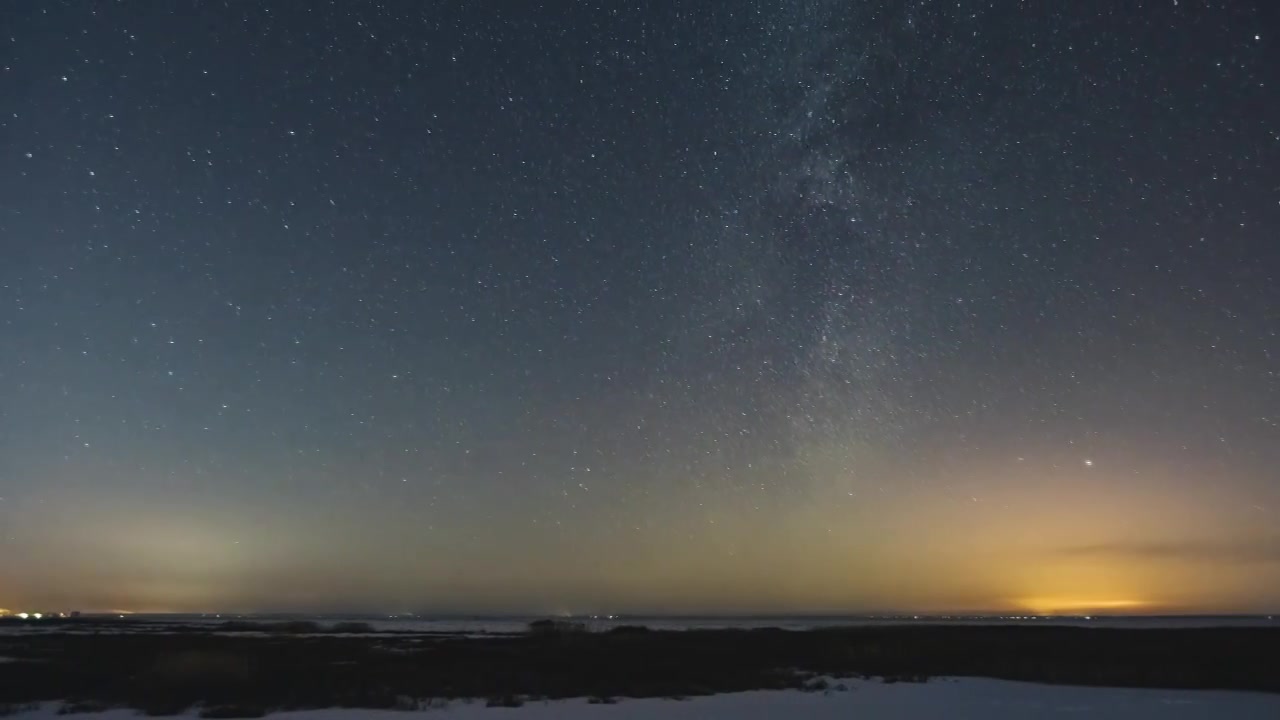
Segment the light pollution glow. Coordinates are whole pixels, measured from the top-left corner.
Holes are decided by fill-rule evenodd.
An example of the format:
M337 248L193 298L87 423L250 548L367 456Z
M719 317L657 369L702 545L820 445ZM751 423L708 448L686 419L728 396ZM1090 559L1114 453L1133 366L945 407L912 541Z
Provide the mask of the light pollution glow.
M1097 474L1063 471L1031 487L989 465L952 485L965 491L873 494L846 503L790 498L766 517L750 508L751 498L711 492L679 505L662 498L633 508L625 533L606 522L583 523L574 537L521 523L519 507L493 519L509 532L479 535L445 522L426 532L412 514L385 507L374 524L370 508L351 507L345 516L284 508L201 508L200 513L146 499L97 498L92 516L70 513L65 502L33 502L14 530L30 551L4 557L6 606L89 610L107 607L146 612L311 609L573 612L982 612L1073 613L1268 612L1280 604L1280 563L1266 553L1233 552L1232 548L1273 543L1264 515L1219 502L1207 491L1152 493L1139 486L1120 491ZM1201 528L1203 535L1168 543L1178 528ZM1223 535L1236 541L1224 546L1213 541Z

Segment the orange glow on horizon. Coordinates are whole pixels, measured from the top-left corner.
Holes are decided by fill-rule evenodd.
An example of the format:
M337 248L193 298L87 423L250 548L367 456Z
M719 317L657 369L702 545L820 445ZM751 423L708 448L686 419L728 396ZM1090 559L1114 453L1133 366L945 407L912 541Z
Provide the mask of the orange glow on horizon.
M1017 606L1040 615L1066 614L1101 611L1152 609L1156 604L1148 601L1132 599L1094 599L1063 597L1033 597L1031 598L1021 598L1016 601Z
M572 538L544 527L521 524L524 507L511 507L495 533L476 539L465 526L441 520L438 536L423 533L418 516L378 515L377 532L361 533L365 510L339 516L290 516L297 508L230 513L215 519L187 518L177 509L138 511L140 505L112 496L93 496L96 512L86 520L53 502L35 508L21 539L33 552L5 560L5 607L74 610L124 615L140 612L314 612L391 607L468 614L544 613L564 606L605 614L895 613L1049 615L1274 613L1280 602L1280 567L1267 552L1275 530L1260 513L1222 507L1201 490L1158 493L1147 487L1087 484L1073 471L1036 475L990 462L950 466L936 481L974 486L974 494L918 492L904 479L902 492L830 503L831 496L845 497L842 469L847 463L838 445L810 447L803 455L809 491L780 498L765 514L756 495L709 489L688 491L699 502L673 504L667 496L632 499L617 520L586 525ZM445 536L456 540L447 553L431 543ZM1173 529L1192 527L1202 535L1178 535ZM45 528L68 528L54 537L42 537ZM619 534L615 521L638 530ZM331 531L317 536L311 528L323 525ZM894 481L913 476L885 473Z

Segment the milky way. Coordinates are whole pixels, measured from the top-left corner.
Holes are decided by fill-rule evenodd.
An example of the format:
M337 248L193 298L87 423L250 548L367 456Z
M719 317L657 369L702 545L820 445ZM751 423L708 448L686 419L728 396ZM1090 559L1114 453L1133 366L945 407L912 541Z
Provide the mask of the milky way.
M1033 610L1270 611L1280 604L1280 381L1280 244L1280 131L1274 13L1253 2L1158 2L1128 9L1010 2L754 2L696 9L452 3L227 4L184 1L160 4L8 2L0 18L0 607L154 610L711 611Z

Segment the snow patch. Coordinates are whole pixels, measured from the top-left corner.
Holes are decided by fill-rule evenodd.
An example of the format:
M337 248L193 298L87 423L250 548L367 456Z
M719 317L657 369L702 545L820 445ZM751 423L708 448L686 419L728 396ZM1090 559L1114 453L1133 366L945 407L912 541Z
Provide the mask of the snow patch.
M273 720L398 720L443 718L451 720L549 720L558 719L642 720L652 718L683 720L802 718L817 720L854 717L863 720L1018 720L1036 718L1083 718L1087 720L1274 720L1280 717L1280 694L1221 691L1135 689L1057 686L973 678L943 678L924 683L884 683L872 680L844 680L847 692L758 691L679 700L649 699L621 699L615 704L593 703L586 699L563 701L528 701L518 708L489 708L483 700L435 702L432 709L418 711L331 709L272 713ZM12 716L16 720L58 720L59 703L48 703L35 710L20 712ZM135 710L113 710L88 716L94 720L137 720Z

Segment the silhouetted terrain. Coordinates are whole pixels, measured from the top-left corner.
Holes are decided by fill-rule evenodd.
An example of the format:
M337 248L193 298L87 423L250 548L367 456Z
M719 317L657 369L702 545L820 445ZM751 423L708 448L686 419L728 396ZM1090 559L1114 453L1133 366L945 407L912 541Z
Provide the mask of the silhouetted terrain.
M893 681L924 681L933 676L974 676L1064 684L1280 691L1280 628L1104 629L1071 627L931 626L863 627L803 631L763 630L652 631L642 627L623 627L600 633L577 631L571 626L541 626L527 634L489 637L432 636L376 633L357 635L315 632L315 626L292 624L238 626L161 634L67 626L38 633L0 635L0 656L8 659L0 673L0 705L64 699L74 710L126 705L153 714L171 714L199 705L207 716L254 716L273 709L331 707L394 708L432 698L482 698L493 704L516 704L531 698L678 697L767 688L826 689L822 677L876 676Z

